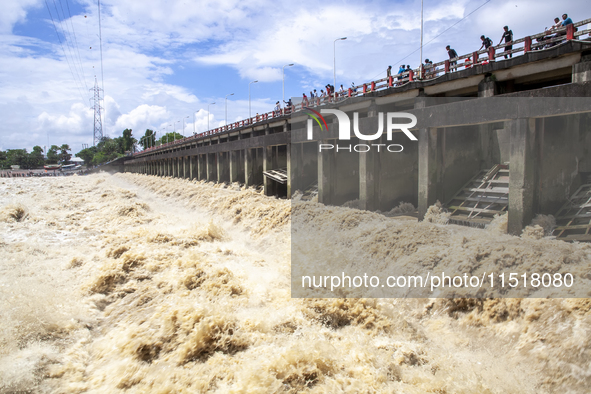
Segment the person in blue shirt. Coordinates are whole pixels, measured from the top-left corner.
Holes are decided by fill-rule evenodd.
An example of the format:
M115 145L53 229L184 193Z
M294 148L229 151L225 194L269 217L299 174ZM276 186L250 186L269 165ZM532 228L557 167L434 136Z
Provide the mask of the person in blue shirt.
M562 25L563 27L569 25L569 24L573 24L572 20L567 14L563 14L562 17L563 20Z
M400 81L402 78L401 74L405 72L405 65L401 65L399 68L398 73L398 80Z

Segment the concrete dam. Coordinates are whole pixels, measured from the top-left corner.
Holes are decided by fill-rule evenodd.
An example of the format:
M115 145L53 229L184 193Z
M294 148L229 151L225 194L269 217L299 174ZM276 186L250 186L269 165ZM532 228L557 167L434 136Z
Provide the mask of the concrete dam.
M356 199L360 209L385 212L406 201L418 208L418 218L422 220L429 206L440 200L459 224L485 225L497 214L508 213L508 232L519 235L536 214L558 214L558 230L563 239L589 241L591 195L591 41L571 34L570 39L549 48L535 48L531 37L516 41L514 52L523 51L522 55L503 60L493 49L459 57L461 67L448 60L423 69L365 84L338 96L310 102L295 100L292 107L251 118L137 153L125 160L122 169L127 172L218 182L238 182L247 186L263 185L265 194L290 198L295 192L317 187L318 202L329 205L340 205ZM413 115L418 122L409 130L415 141L400 129L387 133L388 113ZM349 139L343 140L338 117L325 110L341 110L350 120ZM382 133L370 141L364 137L381 129ZM312 121L320 113L326 123Z

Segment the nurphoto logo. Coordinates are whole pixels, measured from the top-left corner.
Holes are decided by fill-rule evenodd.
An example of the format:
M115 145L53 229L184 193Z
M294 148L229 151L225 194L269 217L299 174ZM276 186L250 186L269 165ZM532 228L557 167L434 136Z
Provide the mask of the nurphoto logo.
M388 141L392 140L393 131L398 130L402 131L411 141L417 141L417 138L408 130L417 125L417 119L415 115L403 112L398 112L378 113L378 130L373 134L363 134L359 129L359 116L358 112L353 112L353 130L354 134L359 140L368 141L373 141L379 139L382 135L384 131L384 117L386 120L386 137ZM313 118L307 120L307 140L313 140L313 119L318 125L321 132L328 128L326 121L321 114L332 114L336 116L339 124L339 135L338 139L343 141L351 139L351 122L349 117L344 111L333 109L322 109L318 112L310 108L304 108L310 112L309 115ZM342 150L359 152L361 153L371 151L373 146L379 153L381 148L385 148L386 151L394 153L403 152L403 146L399 144L362 144L343 146L328 144L319 144L319 151L336 149L337 152ZM394 119L410 119L410 123L394 123Z

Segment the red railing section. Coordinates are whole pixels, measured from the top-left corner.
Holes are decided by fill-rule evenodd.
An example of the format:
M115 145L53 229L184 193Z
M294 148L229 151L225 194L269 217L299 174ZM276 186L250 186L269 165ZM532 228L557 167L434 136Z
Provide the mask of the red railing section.
M181 139L148 148L134 154L139 154L182 144L189 141L248 126L259 122L281 117L303 109L341 101L351 97L361 96L373 92L394 87L399 87L415 81L433 80L448 73L495 61L497 58L512 54L527 53L532 51L548 49L565 41L576 40L582 36L591 33L591 29L578 31L579 27L591 23L591 18L561 28L518 39L509 43L505 43L458 57L427 65L385 78L349 88L345 91L337 92L330 96L307 98L291 106L252 117ZM514 46L510 51L504 51L505 46ZM459 62L464 59L463 65Z

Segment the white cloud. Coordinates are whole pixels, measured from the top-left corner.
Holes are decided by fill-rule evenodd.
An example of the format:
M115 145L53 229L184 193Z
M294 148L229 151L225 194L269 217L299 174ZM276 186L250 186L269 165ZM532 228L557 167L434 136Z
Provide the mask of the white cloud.
M0 12L0 33L7 33L11 31L13 27L17 22L23 22L26 18L28 9L41 6L42 2L38 0L2 0L2 12Z
M384 76L388 64L397 69L399 63L418 65L419 52L406 56L419 48L420 0L360 2L344 1L319 3L303 0L282 8L272 0L243 1L233 0L184 2L180 0L103 0L102 5L104 89L104 135L119 136L124 128L162 128L180 119L188 120L186 133L193 128L193 112L216 100L209 115L203 109L195 115L195 129L206 130L208 115L211 127L220 125L225 118L224 97L218 97L215 80L219 68L234 68L236 76L248 81L257 79L262 83L253 85L252 114L269 112L281 93L280 87L270 94L265 82L279 82L282 77L281 69L284 64L295 63L295 67L289 69L289 81L298 80L303 92L321 88L333 79L333 51L335 38L346 36L347 40L336 43L337 85L366 82ZM72 17L77 39L79 52L66 60L62 47L57 43L48 13L41 21L31 21L52 32L46 39L35 33L30 37L11 35L15 24L27 21L27 12L34 7L45 7L40 0L5 0L0 18L0 120L3 126L0 132L2 149L46 145L46 131L53 142L74 145L92 142L93 117L91 95L95 75L102 88L96 1L85 0L86 12ZM445 44L450 43L462 55L480 47L479 34L487 34L497 43L505 24L509 25L517 38L537 32L549 25L553 17L567 11L576 21L590 16L586 2L571 0L544 3L543 8L534 0L493 0L448 31L443 32L486 1L484 0L425 0L425 39L424 56L438 62L446 58ZM209 82L202 87L175 74L183 63L188 61L198 65L203 72L199 79ZM228 120L233 121L247 117L249 104L244 95L228 102Z
M165 107L161 107L156 105L150 105L142 104L129 112L118 117L114 127L117 129L121 129L121 131L127 128L131 128L137 132L142 131L148 128L152 128L154 124L158 123L170 116Z

